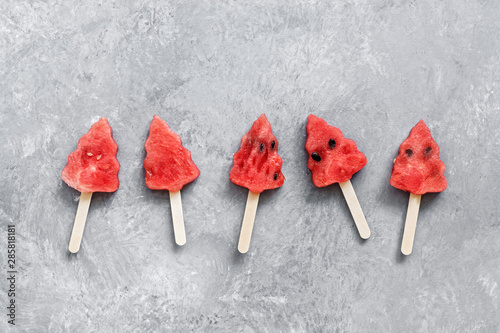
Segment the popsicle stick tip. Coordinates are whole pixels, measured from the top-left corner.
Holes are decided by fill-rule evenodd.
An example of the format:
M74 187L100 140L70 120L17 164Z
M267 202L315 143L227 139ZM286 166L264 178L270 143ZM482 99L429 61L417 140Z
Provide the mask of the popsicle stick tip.
M406 255L406 256L411 254L412 253L412 249L404 249L402 248L401 250L402 254Z
M79 247L72 247L71 244L68 248L69 252L72 252L70 253L75 254L79 252Z
M249 248L249 247L238 246L238 251L242 254L244 254L248 252Z
M371 236L371 231L368 229L365 230L361 232L360 231L360 236L361 238L366 240L367 239Z

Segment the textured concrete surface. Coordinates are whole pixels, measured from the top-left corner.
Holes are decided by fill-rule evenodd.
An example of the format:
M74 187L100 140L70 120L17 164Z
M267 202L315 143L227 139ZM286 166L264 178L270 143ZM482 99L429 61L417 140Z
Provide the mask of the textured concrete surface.
M5 0L0 2L0 182L1 254L6 254L6 224L16 224L18 236L17 326L13 330L2 316L0 331L39 332L427 332L500 332L500 229L498 196L500 169L500 3L496 1L363 1L293 1L289 3L265 1L33 1ZM108 117L119 147L121 188L114 194L94 194L81 250L76 256L66 250L80 194L62 182L59 175L79 139L100 116ZM305 122L311 112L342 129L368 157L368 164L352 180L372 231L372 238L361 242L339 187L314 188L306 165ZM240 256L235 249L248 191L229 182L228 174L241 137L263 111L268 116L280 145L286 182L281 189L265 192L261 197L250 252ZM413 255L404 258L399 251L409 195L388 185L392 163L399 145L419 119L425 119L441 149L449 186L444 193L423 196ZM201 171L201 177L182 191L188 242L184 248L174 246L168 193L146 189L144 182L144 144L153 114L161 115L182 138ZM2 255L0 306L6 307L6 255Z

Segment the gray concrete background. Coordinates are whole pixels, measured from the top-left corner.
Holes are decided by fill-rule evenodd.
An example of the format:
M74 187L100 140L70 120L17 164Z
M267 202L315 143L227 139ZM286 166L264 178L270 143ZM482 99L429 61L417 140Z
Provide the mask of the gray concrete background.
M18 237L17 331L28 332L421 332L500 332L500 228L498 203L500 147L500 3L496 1L294 1L289 3L261 1L96 1L58 0L36 1L5 0L0 3L0 114L1 138L0 183L1 251L6 252L6 224L15 223ZM94 194L81 251L73 256L66 251L80 194L62 182L59 175L79 139L101 115L109 118L119 150L121 188L114 194ZM361 242L339 187L314 188L306 165L305 128L308 113L314 113L343 130L368 157L368 165L351 180L372 230L372 238ZM449 185L445 192L423 196L413 255L405 258L399 252L408 194L389 186L392 161L400 144L420 118L426 121L440 147ZM228 175L241 138L261 113L266 113L279 142L286 182L282 188L262 194L251 247L247 256L235 251L248 190L230 183ZM168 193L148 190L144 183L144 144L153 114L158 114L180 135L201 171L201 177L182 191L188 243L182 249L174 246ZM7 304L5 273L0 273L2 308ZM13 331L2 317L0 331ZM2 270L6 272L6 255L2 256Z

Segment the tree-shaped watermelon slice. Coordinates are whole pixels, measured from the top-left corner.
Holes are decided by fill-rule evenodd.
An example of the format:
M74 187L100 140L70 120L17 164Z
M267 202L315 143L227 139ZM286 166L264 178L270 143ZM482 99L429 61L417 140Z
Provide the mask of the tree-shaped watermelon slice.
M96 123L91 126L90 130L79 139L77 149L68 156L68 162L61 174L62 179L70 186L81 192L115 192L119 187L119 181L118 174L120 165L116 157L118 149L118 147L112 136L112 129L109 124L107 119L103 117Z
M200 175L200 172L192 160L190 151L185 148L182 144L181 138L169 128L168 124L158 116L154 115L149 131L149 136L146 141L145 146L147 154L143 164L146 171L145 181L148 188L155 190L169 190L175 241L180 246L186 244L186 239L180 191L184 185L193 181Z
M230 180L236 184L248 188L251 192L260 193L265 190L277 188L283 185L285 179L281 171L282 161L281 157L277 154L278 146L278 142L272 131L271 125L263 113L253 124L249 132L242 137L240 150L233 156L234 163L230 173Z
M439 155L440 149L423 120L420 120L400 146L398 155L395 160L390 181L391 185L399 189L410 192L410 197L404 231L401 250L403 254L408 255L412 252L414 237L418 215L421 195L430 192L440 192L445 190L447 186L447 182L444 175L445 165L440 159Z
M283 185L285 178L281 172L282 160L278 153L278 141L272 132L271 126L264 113L253 124L249 132L242 137L240 150L234 154L233 159L234 163L230 173L230 180L234 183L249 189L249 193L240 235L238 249L242 253L248 252L257 207L260 193L268 189L274 189Z
M93 192L113 192L117 190L119 186L118 174L120 165L116 157L118 147L112 136L112 129L109 124L107 119L103 117L96 123L91 126L90 130L79 139L77 149L68 156L68 162L61 174L62 179L70 186L81 192L80 199L72 233L69 246L69 251L74 253L79 252L89 206Z
M330 125L323 119L311 114L308 118L307 129L307 138L305 146L309 156L307 164L312 173L312 179L315 186L322 187L335 183L339 183L352 215L360 235L364 239L368 239L371 233L350 180L354 174L366 165L367 160L364 154L358 150L355 142L344 137L340 129Z
M399 152L394 164L390 181L391 185L399 189L415 194L421 195L430 192L440 192L445 190L447 186L447 182L444 175L445 165L440 159L439 154L440 150L439 147L433 138L429 129L422 119L417 124L411 131L407 139L403 141L399 148Z

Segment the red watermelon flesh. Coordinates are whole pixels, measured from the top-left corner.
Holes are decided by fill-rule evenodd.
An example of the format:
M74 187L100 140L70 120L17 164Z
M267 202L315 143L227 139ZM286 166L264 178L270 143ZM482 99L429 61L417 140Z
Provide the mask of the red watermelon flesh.
M327 124L323 119L311 114L308 118L307 128L307 138L305 147L309 155L308 166L312 173L312 179L315 186L320 187L324 187L334 183L344 182L352 178L353 174L357 172L366 165L367 161L366 156L358 150L355 142L344 137L340 129Z
M68 156L68 162L61 174L62 179L71 187L81 192L115 192L119 187L119 181L118 174L120 165L116 157L118 147L112 136L112 130L106 118L103 117L97 122L91 126L90 130L79 139L77 149Z
M155 190L161 190L178 191L182 189L184 185L193 181L200 175L200 172L192 160L190 151L183 147L181 139L177 134L170 129L167 123L155 114L150 126L149 135L146 141L145 146L147 154L143 164L146 171L145 181L148 188Z
M428 192L440 192L445 190L447 186L447 182L444 175L445 165L439 158L439 147L432 137L429 129L422 119L417 124L411 131L407 139L399 146L399 152L394 164L390 181L391 185L399 189L416 194L424 194Z
M278 142L272 131L271 126L264 113L253 123L249 132L242 137L240 150L234 154L233 159L234 163L230 173L230 180L236 184L247 188L254 193L262 193L264 190L277 188L283 185L285 178L281 172L282 160L277 152L278 148Z

